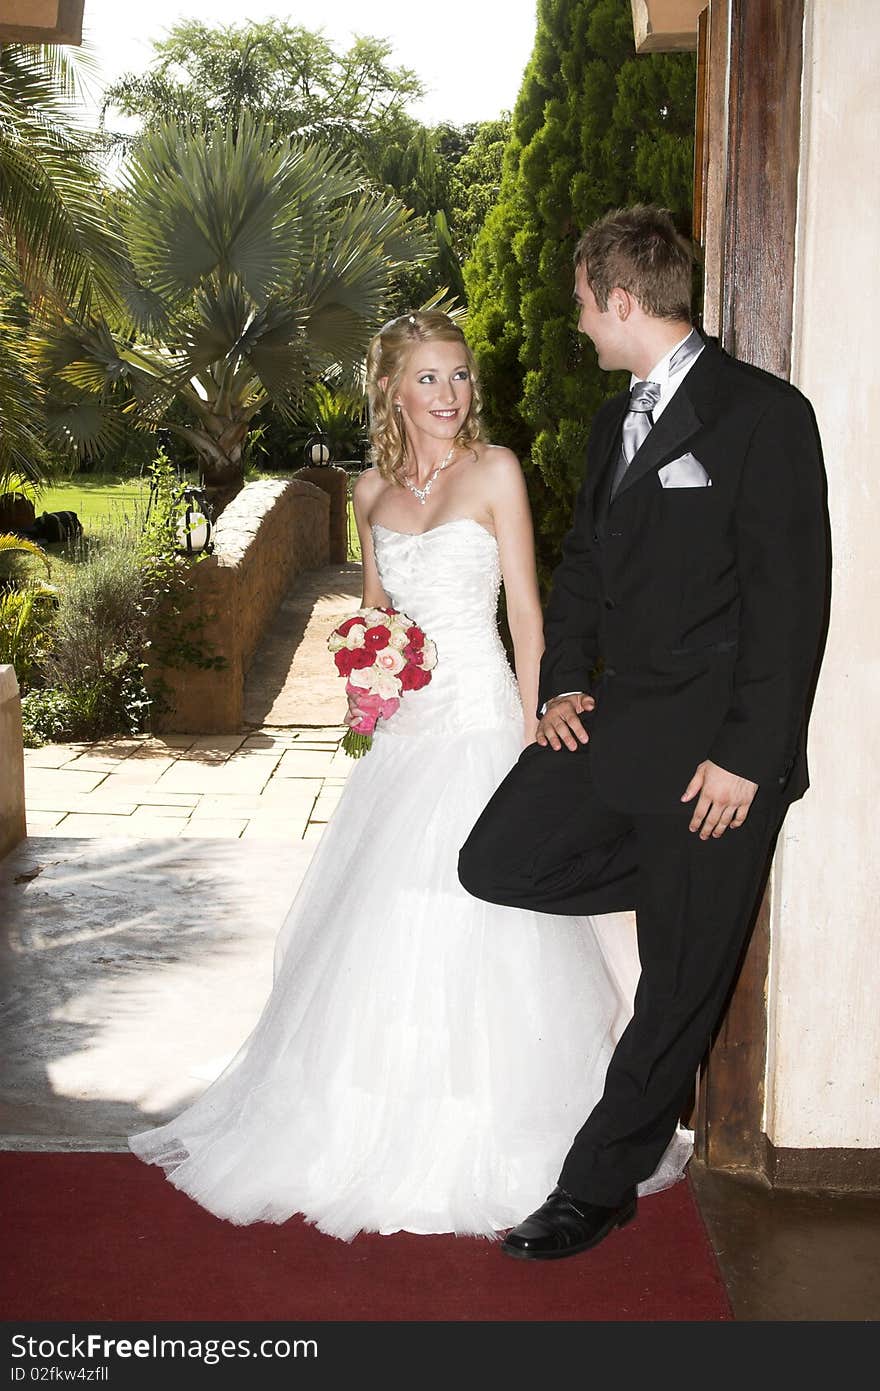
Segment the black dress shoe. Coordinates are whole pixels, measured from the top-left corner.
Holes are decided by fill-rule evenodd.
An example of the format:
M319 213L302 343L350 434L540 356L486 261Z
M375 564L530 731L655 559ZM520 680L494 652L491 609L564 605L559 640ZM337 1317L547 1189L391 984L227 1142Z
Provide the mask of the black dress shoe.
M501 1248L506 1254L522 1259L555 1259L574 1255L598 1244L617 1227L623 1226L636 1215L636 1197L633 1191L620 1204L611 1207L594 1204L573 1197L560 1187L556 1187L542 1206L507 1234Z

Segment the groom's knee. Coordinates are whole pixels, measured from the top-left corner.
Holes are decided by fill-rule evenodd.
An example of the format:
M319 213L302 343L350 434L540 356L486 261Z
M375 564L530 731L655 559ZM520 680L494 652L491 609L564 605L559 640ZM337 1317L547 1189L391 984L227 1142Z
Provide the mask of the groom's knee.
M493 876L491 872L492 860L489 838L482 820L477 822L460 851L458 861L458 875L461 885L474 897L491 901L493 897Z
M502 834L496 818L484 814L474 827L461 849L458 861L458 875L460 883L474 897L493 903L508 903L513 887L511 877L512 866L508 863L509 839Z

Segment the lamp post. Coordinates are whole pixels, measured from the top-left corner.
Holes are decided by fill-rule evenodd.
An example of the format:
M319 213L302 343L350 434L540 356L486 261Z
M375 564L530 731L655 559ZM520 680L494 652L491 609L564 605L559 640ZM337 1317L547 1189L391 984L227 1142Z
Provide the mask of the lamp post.
M307 466L326 467L331 463L331 451L322 432L318 430L307 439L304 451L304 461Z
M178 551L190 557L204 551L211 552L213 528L209 508L204 490L194 486L187 486L184 495L184 510L177 521Z

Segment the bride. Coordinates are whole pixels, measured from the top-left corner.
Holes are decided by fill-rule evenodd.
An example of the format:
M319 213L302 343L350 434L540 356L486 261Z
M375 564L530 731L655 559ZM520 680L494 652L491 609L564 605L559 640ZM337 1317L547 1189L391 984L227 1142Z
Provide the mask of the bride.
M437 645L438 661L429 687L405 695L396 714L378 727L371 752L355 766L277 940L274 987L255 1030L217 1081L174 1121L130 1138L135 1155L164 1167L171 1181L210 1211L234 1223L282 1222L298 1212L325 1232L349 1241L360 1231L485 1234L507 1229L539 1204L554 1185L572 1136L601 1093L608 1059L632 1009L606 960L593 922L498 907L471 898L457 882L457 853L481 811L534 733L542 627L527 490L515 455L484 440L473 358L457 325L442 313L423 311L390 321L369 346L368 381L374 466L357 480L353 502L363 555L363 604L403 609ZM502 579L517 671L514 680L497 630L496 608ZM646 1187L659 1188L679 1177L686 1154L678 1147Z

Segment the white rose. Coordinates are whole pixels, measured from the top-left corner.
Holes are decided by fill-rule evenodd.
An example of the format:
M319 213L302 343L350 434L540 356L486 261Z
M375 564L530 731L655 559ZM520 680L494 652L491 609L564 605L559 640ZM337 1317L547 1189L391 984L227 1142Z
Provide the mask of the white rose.
M395 675L380 669L373 668L367 673L360 672L358 677L362 678L367 675L369 682L368 690L383 699L391 699L400 696L400 683Z
M426 639L423 647L421 665L427 670L431 670L435 668L437 663L437 652L435 643L429 639Z

